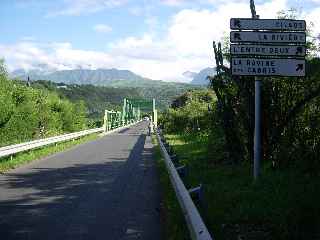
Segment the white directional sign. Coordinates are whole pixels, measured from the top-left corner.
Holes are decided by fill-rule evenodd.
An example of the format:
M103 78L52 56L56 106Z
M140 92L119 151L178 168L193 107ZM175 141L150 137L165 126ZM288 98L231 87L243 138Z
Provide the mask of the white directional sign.
M230 28L233 30L272 30L293 31L305 31L306 29L306 23L304 20L300 20L278 19L260 19L238 18L232 18L230 21Z
M266 32L235 31L231 31L230 34L230 41L234 43L248 42L265 43L304 43L302 44L306 43L306 34L303 32Z
M263 76L305 76L305 60L293 59L279 59L275 58L271 59L241 58L235 57L231 57L231 69L232 75L240 75Z
M233 55L252 55L273 56L298 56L302 57L306 55L306 50L305 46L279 45L263 45L241 44L232 44L230 47L230 53Z

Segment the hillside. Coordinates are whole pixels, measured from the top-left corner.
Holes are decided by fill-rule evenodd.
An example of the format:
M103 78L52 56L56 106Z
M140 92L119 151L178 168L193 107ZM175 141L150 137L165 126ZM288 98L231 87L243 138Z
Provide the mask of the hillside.
M22 69L17 69L10 74L14 77L20 78L22 80L26 80L29 76L31 80L46 80L58 83L73 84L89 84L103 86L111 85L116 80L129 80L133 82L137 82L145 80L144 78L132 72L127 70L109 69L95 69L97 70L83 69L66 70L56 71L48 71L42 68L36 70L26 71Z
M97 70L82 69L66 70L56 71L48 69L42 67L38 69L34 70L26 71L22 69L18 69L12 72L10 76L26 81L29 77L31 81L44 80L51 81L56 83L75 84L81 85L86 84L86 85L90 84L96 86L123 87L162 87L162 86L166 87L170 86L175 87L179 84L184 84L182 83L170 82L166 82L159 80L152 80L138 75L128 70L110 69L95 69Z
M74 102L81 100L85 102L89 112L88 113L90 118L97 119L97 118L101 119L105 109L116 109L120 110L120 106L122 103L123 98L137 98L150 99L155 98L157 107L158 109L162 110L168 107L173 99L191 89L198 88L188 84L170 83L159 86L149 86L133 88L123 87L110 87L87 85L67 84L55 83L48 81L39 80L31 83L31 86L35 88L43 88L57 92L60 96L68 99Z

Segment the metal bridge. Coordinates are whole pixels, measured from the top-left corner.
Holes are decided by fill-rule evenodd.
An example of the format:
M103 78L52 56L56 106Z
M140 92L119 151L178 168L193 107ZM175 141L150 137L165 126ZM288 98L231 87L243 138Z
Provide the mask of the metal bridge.
M142 113L151 113L151 120L156 127L157 125L157 112L155 104L155 99L151 100L139 99L131 99L125 98L123 101L122 111L106 110L105 109L104 122L103 128L107 131L135 122L141 120Z

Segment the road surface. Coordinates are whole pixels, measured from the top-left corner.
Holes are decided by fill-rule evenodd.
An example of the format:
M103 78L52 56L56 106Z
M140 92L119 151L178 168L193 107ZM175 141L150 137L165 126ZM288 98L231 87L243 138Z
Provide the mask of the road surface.
M161 238L159 210L160 201L158 177L152 155L151 137L147 136L147 122L142 122L130 128L75 147L71 149L31 163L0 176L0 240L26 240L40 240L97 239L114 240L141 239L156 240Z

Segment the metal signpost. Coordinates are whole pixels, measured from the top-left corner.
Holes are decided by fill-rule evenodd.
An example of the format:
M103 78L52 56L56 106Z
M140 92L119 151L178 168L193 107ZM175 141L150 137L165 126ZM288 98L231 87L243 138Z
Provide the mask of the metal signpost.
M294 44L298 43L305 44L306 42L306 34L301 32L279 32L263 31L259 32L247 31L231 31L230 34L230 41L234 43L243 43L247 42L252 43L283 43Z
M303 20L280 19L263 19L243 18L232 18L230 21L230 28L233 30L266 30L299 31L305 31L306 29L306 22Z
M230 32L230 39L231 69L232 75L241 76L255 76L255 119L254 142L254 179L257 179L260 174L261 144L261 80L260 76L294 76L301 77L305 76L305 61L304 57L306 53L306 49L305 45L306 41L306 24L304 20L278 19L260 19L255 10L254 1L250 0L250 5L252 18L231 18L230 25L231 30L239 30Z
M294 59L272 58L264 59L254 58L250 58L232 57L231 63L232 75L236 75L259 76L305 76L305 60L301 59Z
M297 56L301 57L305 56L306 52L306 47L304 46L280 45L261 45L247 44L245 45L234 44L230 45L230 51L231 55L255 55L268 56L272 55L283 56L290 56L294 57Z

